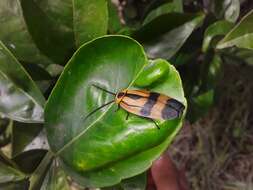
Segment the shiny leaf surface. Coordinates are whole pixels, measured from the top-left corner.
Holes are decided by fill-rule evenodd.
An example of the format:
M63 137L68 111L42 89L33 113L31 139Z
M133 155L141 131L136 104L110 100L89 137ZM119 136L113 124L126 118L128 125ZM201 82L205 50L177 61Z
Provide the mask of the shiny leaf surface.
M31 78L21 65L14 57L9 50L5 47L3 43L0 42L0 89L1 93L0 106L0 114L8 118L22 122L43 122L43 108L45 101L43 96L40 91Z
M184 43L194 30L201 24L205 17L203 13L197 14L188 14L172 13L162 15L145 25L138 31L134 34L134 38L142 42L149 57L154 58L158 58L160 57L168 60L181 48Z
M219 49L227 48L230 47L235 46L240 48L253 49L253 26L252 28L253 22L253 10L248 13L248 14L244 16L241 20L225 37L218 43L216 48Z
M178 119L166 121L159 121L161 128L159 131L154 124L148 120L131 114L128 120L124 120L127 112L121 109L115 113L117 105L113 104L103 109L98 111L84 121L84 117L93 110L104 103L114 99L113 96L93 87L92 84L96 84L113 92L126 88L135 88L134 83L142 74L148 64L146 56L141 46L135 41L129 38L121 36L106 36L95 40L82 46L74 55L65 68L49 98L46 108L45 121L49 142L52 149L61 159L61 163L67 172L79 183L86 186L93 186L97 187L110 186L119 182L123 179L131 177L143 172L150 166L152 161L158 157L171 141L176 133L180 128L182 120ZM164 61L169 68L168 72L164 72L162 79L152 83L149 87L150 90L166 94L186 104L181 82L179 75L173 66ZM148 86L144 81L142 86Z
M143 22L143 26L144 25L148 23L159 16L165 14L172 12L178 12L177 8L174 2L172 2L164 4L153 10L148 14Z
M61 64L65 64L66 60L72 55L73 51L82 44L98 36L106 34L107 28L108 17L106 0L95 0L97 1L89 0L71 0L57 1L53 0L45 1L21 0L21 4L26 22L32 37L41 51L56 63ZM42 35L44 40L41 39Z
M19 0L0 0L0 23L1 27L0 34L0 39L17 58L18 59L24 61L44 64L48 64L53 63L46 56L42 54L40 50L37 47L31 35L30 34L25 21L23 17L23 13L21 5Z

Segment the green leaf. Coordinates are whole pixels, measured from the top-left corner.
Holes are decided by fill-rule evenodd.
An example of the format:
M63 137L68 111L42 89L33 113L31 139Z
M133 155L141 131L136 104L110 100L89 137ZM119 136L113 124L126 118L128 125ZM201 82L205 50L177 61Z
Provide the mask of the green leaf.
M227 21L223 20L222 20L214 23L207 28L204 35L204 40L202 46L202 50L203 52L207 52L207 51L211 45L212 40L216 37L219 36L223 36L225 35L232 29L233 25L233 24Z
M191 123L195 122L200 118L204 116L210 109L210 108L213 104L214 100L214 90L212 89L207 91L192 98L192 99L189 104L189 107L188 118Z
M240 1L238 0L225 0L223 6L225 8L226 8L224 15L224 17L227 21L232 22L236 22L240 14Z
M145 172L141 174L128 179L122 180L121 183L118 184L114 186L110 187L101 188L101 190L145 190L146 188L147 177L146 176L146 172Z
M36 190L40 189L47 174L52 164L54 156L52 153L52 152L49 151L40 163L39 165L30 177L29 179L30 183L29 190Z
M170 67L166 61L162 59L157 59L155 60L150 60L150 63L145 68L139 77L136 79L135 84L136 86L145 87L152 85L153 83L158 81L164 77L165 74L169 72L170 68Z
M177 11L179 12L183 12L183 0L173 0L173 2Z
M5 146L10 143L11 139L11 135L12 135L11 133L12 121L8 119L4 118L0 118L0 148Z
M126 88L135 88L134 83L148 65L148 61L142 47L135 41L127 37L121 36L106 36L94 40L81 47L74 55L65 68L50 96L46 105L45 118L45 124L51 149L61 158L61 163L67 174L72 176L75 181L85 186L92 186L97 187L110 186L118 183L123 179L129 178L138 174L142 173L151 166L152 161L156 159L166 148L180 128L182 123L182 118L168 121L159 121L161 128L159 131L154 124L148 120L131 114L127 122L125 119L127 112L121 109L115 113L117 106L113 104L97 112L84 121L84 117L94 109L115 98L111 95L103 92L93 87L92 84L96 84L113 92ZM169 67L168 72L164 72L162 80L149 86L150 90L166 94L186 104L180 78L178 73L173 66L164 61Z
M70 190L70 188L68 184L67 177L63 170L61 169L60 168L57 163L55 159L49 170L46 176L40 189L41 190Z
M234 60L238 59L242 60L240 61L238 60L239 63L245 63L249 65L252 65L253 67L253 50L249 49L240 49L242 48L238 49L238 48L234 50L236 51L231 52L234 57L233 58Z
M253 26L252 28L253 22L253 10L248 13L248 14L244 16L241 20L225 37L218 43L216 48L218 49L222 49L234 46L241 48L251 49L252 51L253 47Z
M154 19L164 14L165 14L173 12L178 12L177 9L177 8L174 2L172 2L164 4L153 10L147 15L143 22L143 26L144 25L150 22Z
M145 173L138 175L128 179L126 179L121 182L121 186L123 190L145 190L146 188L147 179L146 172Z
M119 17L117 8L115 4L111 2L111 0L106 1L108 2L108 14L109 18L108 25L108 29L110 34L114 34L121 30L123 26L122 25Z
M13 157L16 156L22 152L34 149L47 149L47 145L48 146L46 137L42 129L44 125L40 124L30 124L24 123L14 122L12 132L12 155Z
M96 37L106 34L107 30L108 15L107 10L107 4L106 0L95 0L97 1L89 0L71 0L57 1L53 0L45 1L21 0L21 3L25 20L33 39L41 51L56 63L61 64L65 64L65 62L72 54L74 50L84 43Z
M28 150L30 151L23 152L11 159L18 165L18 166L21 171L25 173L30 174L36 169L45 155L46 155L47 151L47 150L38 149L34 149L32 150Z
M0 39L10 50L19 60L24 61L45 64L49 64L53 62L40 52L30 34L24 19L23 16L23 12L19 0L0 0L0 23L1 27L0 34Z
M222 19L223 18L228 21L235 23L238 18L240 14L240 0L214 0L210 2L211 8L213 13L214 11L214 13L218 19Z
M22 64L31 77L35 82L42 92L45 93L53 82L53 78L46 69L47 68L44 68L38 64L30 63L22 63ZM49 66L52 65L51 63Z
M4 183L0 184L0 189L3 190L27 190L29 186L29 184L28 180L20 180L22 181L17 181Z
M43 122L43 108L45 101L43 96L40 91L31 78L21 65L13 56L10 52L4 45L0 40L0 87L1 91L0 110L0 114L11 119L22 122Z
M176 54L179 49L180 49L187 39L196 28L201 24L205 17L204 14L188 14L170 13L161 16L155 19L151 22L143 26L139 31L134 34L134 37L143 43L146 51L150 58L158 58L160 57L168 60L174 55Z
M20 181L26 178L26 176L21 172L14 168L11 168L13 167L7 165L2 162L0 162L0 184L3 183L11 182L16 181Z

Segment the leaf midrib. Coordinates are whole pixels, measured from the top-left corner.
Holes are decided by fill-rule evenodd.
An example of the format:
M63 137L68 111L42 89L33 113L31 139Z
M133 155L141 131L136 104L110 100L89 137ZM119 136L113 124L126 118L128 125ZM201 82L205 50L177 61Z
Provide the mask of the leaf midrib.
M88 126L81 132L76 136L73 138L59 150L55 153L55 156L59 155L62 152L68 147L71 145L83 135L85 134L88 129L89 129L95 124L103 118L103 117L113 105L114 104L110 105L109 105L107 110L100 115L97 119ZM134 78L134 80L132 80L126 89L129 89L127 88L131 87L138 77L143 70L145 66L146 66L148 62L146 56L145 58L145 64L143 64L142 68L140 70Z

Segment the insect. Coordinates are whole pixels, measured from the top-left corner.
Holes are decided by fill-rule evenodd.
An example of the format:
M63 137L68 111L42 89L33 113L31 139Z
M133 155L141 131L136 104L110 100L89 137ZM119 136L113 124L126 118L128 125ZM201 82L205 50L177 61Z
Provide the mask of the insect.
M131 113L148 119L154 122L159 130L158 124L153 120L155 119L164 120L168 120L180 117L183 113L185 107L182 103L177 100L165 95L156 92L152 92L145 90L133 90L125 89L117 93L111 92L98 86L93 84L93 86L99 89L115 96L114 100L108 102L97 108L88 114L85 118L86 119L91 115L100 109L114 102L118 105L118 109L122 108L127 111L127 115L126 119L128 119L129 113Z

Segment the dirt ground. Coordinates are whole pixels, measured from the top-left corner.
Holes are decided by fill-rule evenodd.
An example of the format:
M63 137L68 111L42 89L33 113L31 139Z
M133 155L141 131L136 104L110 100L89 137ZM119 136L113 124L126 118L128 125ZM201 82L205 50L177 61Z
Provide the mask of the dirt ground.
M205 117L199 121L193 124L186 123L174 142L169 151L178 166L186 170L188 179L192 190L253 190L253 95L253 67L246 65L224 65L225 69L217 86L218 92L218 99L217 103Z

